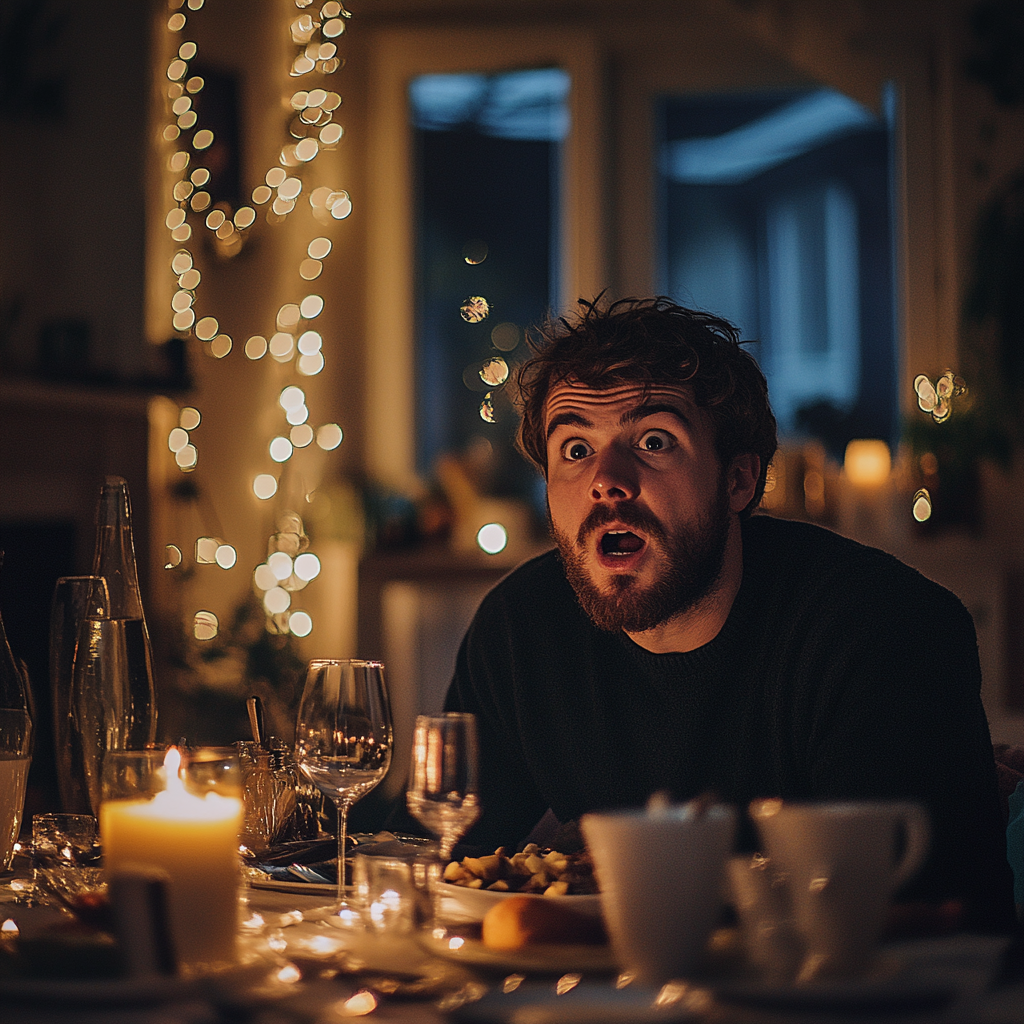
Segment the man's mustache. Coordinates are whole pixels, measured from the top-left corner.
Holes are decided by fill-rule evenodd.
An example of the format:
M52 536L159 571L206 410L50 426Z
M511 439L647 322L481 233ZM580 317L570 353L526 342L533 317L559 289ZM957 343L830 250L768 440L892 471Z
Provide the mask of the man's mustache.
M578 531L576 541L578 546L584 546L589 535L601 527L614 523L642 530L662 542L665 538L665 532L659 520L649 511L629 502L622 502L615 505L603 504L594 505L582 523Z

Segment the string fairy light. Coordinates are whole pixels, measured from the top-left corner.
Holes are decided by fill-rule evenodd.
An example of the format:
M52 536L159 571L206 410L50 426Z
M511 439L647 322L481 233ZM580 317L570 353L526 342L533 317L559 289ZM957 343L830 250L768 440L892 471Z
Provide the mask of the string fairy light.
M323 329L312 327L327 305L322 294L308 288L321 274L334 245L323 229L352 214L352 198L345 189L323 186L307 191L304 176L321 154L337 148L345 131L335 119L343 98L326 83L342 66L336 40L345 32L350 13L337 1L293 0L296 11L285 27L294 48L287 73L300 86L283 99L289 114L277 160L239 208L214 197L211 168L216 162L216 133L202 122L201 95L206 83L191 67L200 52L197 42L183 37L192 15L203 9L207 0L168 0L167 32L175 44L165 72L166 121L159 136L168 148L166 165L172 185L164 225L178 247L169 263L176 285L170 304L171 327L180 335L197 339L207 355L220 361L235 355L256 363L267 357L305 379L320 374L325 367ZM278 308L272 328L241 342L205 307L200 288L204 278L196 263L195 245L205 241L222 260L237 256L263 224L277 226L302 207L308 209L317 227L298 265L298 295ZM264 603L268 631L307 636L314 626L309 613L292 607L292 597L320 573L320 560L310 550L301 518L291 511L280 515L268 544L268 560L253 570L253 587ZM344 434L338 423L311 424L309 407L303 389L291 384L282 391L280 403L284 422L266 443L267 470L252 478L251 489L257 501L269 501L281 491L281 477L270 467L286 467L297 451L315 446L330 452L340 445ZM201 459L193 434L203 420L198 408L185 407L167 438L168 449L182 473L195 472ZM197 536L194 547L194 563L232 569L237 564L237 549L219 537ZM194 612L193 636L211 640L219 629L215 614L202 609ZM180 545L167 544L165 568L176 569L184 564Z

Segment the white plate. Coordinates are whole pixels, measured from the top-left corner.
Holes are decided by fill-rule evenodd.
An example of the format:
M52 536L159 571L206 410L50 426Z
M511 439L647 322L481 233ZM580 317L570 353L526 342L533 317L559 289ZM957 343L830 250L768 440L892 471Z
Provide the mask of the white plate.
M546 896L539 894L516 893L484 889L474 889L443 882L442 897L448 906L443 908L444 913L451 912L453 917L466 921L480 921L493 906L512 895L521 895L531 899L540 899L552 901L564 907L585 915L597 918L601 916L600 896L596 894L582 895Z
M517 951L499 951L486 946L479 940L467 938L456 948L451 948L447 938L439 940L425 934L419 937L423 947L436 956L473 967L491 968L507 972L562 974L567 972L598 973L612 973L619 970L609 945L539 944Z

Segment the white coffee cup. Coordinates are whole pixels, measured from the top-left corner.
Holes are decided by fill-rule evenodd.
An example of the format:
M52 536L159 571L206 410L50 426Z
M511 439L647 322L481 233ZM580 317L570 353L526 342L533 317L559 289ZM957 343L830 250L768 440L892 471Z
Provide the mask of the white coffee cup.
M651 810L626 810L584 815L580 824L594 863L601 894L602 910L614 950L621 965L645 982L658 983L689 974L695 966L721 911L724 868L732 850L736 824L733 808L716 804L700 814L687 804Z
M799 980L822 976L852 976L863 972L870 966L893 893L921 865L930 843L927 813L916 804L896 802L793 803L772 799L752 802L750 809L771 863L786 876L796 925L806 950Z

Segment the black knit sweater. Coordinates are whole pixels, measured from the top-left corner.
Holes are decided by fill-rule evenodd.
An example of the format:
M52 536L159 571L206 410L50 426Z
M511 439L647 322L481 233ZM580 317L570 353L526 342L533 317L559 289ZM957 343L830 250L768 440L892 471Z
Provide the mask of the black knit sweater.
M491 848L521 840L549 807L562 823L595 809L643 804L652 792L666 789L682 800L709 789L742 807L755 797L909 799L927 806L932 820L932 853L903 894L905 898L966 900L982 920L1002 924L1011 921L1012 903L989 733L980 698L980 670L973 622L957 597L892 557L810 525L757 516L743 526L743 580L731 612L718 637L692 653L652 654L622 634L598 631L578 605L555 551L539 556L512 572L485 598L461 646L447 705L478 715L481 738L483 816L468 838Z

